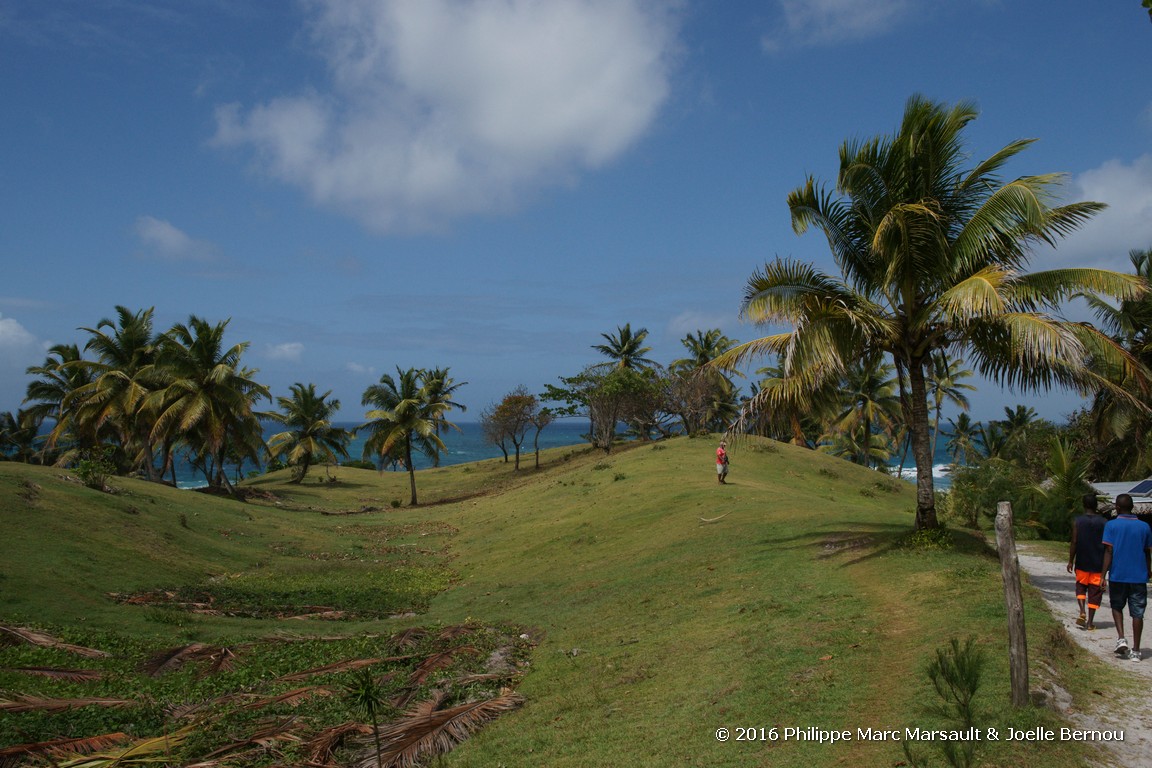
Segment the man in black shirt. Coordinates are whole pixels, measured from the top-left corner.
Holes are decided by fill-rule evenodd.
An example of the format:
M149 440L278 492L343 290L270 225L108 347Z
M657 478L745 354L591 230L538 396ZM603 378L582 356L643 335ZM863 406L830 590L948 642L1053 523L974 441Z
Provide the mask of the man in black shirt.
M1077 626L1094 631L1094 616L1100 605L1102 594L1103 564L1104 553L1103 534L1106 518L1097 513L1098 501L1095 493L1087 493L1082 498L1084 513L1075 518L1072 531L1067 572L1076 574L1076 592L1079 609L1079 616L1076 621Z

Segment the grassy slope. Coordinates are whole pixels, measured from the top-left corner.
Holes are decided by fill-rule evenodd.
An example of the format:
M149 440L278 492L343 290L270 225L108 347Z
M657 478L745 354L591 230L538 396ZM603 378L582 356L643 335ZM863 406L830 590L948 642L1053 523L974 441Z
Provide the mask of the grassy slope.
M1042 712L1008 713L1003 610L997 562L962 534L954 551L907 552L896 545L911 526L912 488L843 462L774 443L736 446L729 486L715 483L709 442L680 439L611 455L553 450L546 470L512 476L509 466L495 461L419 473L422 500L455 502L392 510L390 500L407 498L404 474L339 470L340 483L290 487L274 476L253 485L292 495L278 507L227 502L121 480L126 493L109 497L60 480L60 471L0 464L0 534L6 554L0 567L0 618L63 625L81 622L139 633L176 633L186 640L265 633L286 623L201 616L174 624L154 609L116 605L104 593L204 583L210 576L237 572L275 582L291 575L331 580L334 593L399 563L435 577L450 566L458 582L433 600L427 613L406 623L508 622L539 627L546 634L521 689L529 705L490 726L451 757L452 765L802 765L835 763L891 764L901 759L899 747L873 741L831 746L796 741L717 744L717 727L899 728L933 721L924 711L936 699L922 669L935 650L953 637L975 636L991 658L982 702L982 725L1027 726L1046 717ZM985 765L1078 764L1075 745L987 745ZM292 622L294 631L337 632L388 631L400 621ZM1028 618L1035 651L1049 656L1051 623L1032 599ZM318 515L318 509L354 511L378 510L351 517Z

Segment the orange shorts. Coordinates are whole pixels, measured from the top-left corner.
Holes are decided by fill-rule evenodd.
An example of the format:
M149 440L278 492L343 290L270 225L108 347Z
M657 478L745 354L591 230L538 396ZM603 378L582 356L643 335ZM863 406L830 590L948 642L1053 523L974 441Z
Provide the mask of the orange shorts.
M1103 573L1095 573L1076 569L1075 572L1076 582L1079 584L1099 586L1102 582Z

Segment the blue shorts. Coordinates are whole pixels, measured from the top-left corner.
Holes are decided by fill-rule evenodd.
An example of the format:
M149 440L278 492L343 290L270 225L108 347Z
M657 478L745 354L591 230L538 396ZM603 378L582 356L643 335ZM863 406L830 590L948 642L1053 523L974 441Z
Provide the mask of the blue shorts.
M1126 604L1133 619L1143 619L1147 601L1147 583L1109 582L1109 592L1110 606L1115 610L1123 611Z

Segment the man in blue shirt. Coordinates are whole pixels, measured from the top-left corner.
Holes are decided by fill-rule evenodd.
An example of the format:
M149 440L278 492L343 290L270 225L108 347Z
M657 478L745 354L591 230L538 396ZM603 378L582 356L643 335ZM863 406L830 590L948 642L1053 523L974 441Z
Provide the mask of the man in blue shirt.
M1133 502L1130 494L1119 494L1115 500L1117 517L1105 525L1103 539L1105 550L1103 564L1104 581L1108 585L1111 608L1118 635L1115 650L1118 656L1136 661L1141 661L1141 640L1144 612L1147 601L1147 584L1152 566L1152 527L1133 516ZM1131 617L1133 642L1130 647L1125 637L1123 610L1127 605Z

